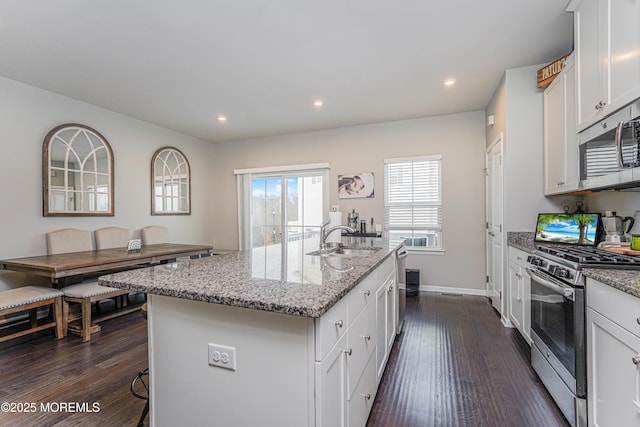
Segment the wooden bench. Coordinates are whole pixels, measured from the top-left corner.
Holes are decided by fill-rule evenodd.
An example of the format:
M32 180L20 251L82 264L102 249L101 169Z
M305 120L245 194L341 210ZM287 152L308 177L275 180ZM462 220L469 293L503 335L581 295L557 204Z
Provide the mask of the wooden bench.
M127 296L129 292L125 290L111 288L99 285L95 282L89 283L82 283L66 286L62 290L64 294L64 323L65 327L64 334L68 332L82 337L83 342L89 341L92 333L100 332L101 328L98 323L111 318L122 315L127 314L140 309L141 305L136 305L125 307L120 307L114 312L104 315L91 317L91 304L98 301L116 297ZM79 315L70 312L69 303L75 303L80 304L81 308ZM80 320L78 325L73 324L73 322Z
M0 316L2 316L23 311L29 311L29 316L30 328L5 335L0 337L0 343L15 338L49 328L55 328L55 335L57 339L61 339L64 335L64 326L62 302L63 291L55 289L36 286L26 286L3 291L0 291ZM37 308L53 305L53 321L38 326L37 313Z

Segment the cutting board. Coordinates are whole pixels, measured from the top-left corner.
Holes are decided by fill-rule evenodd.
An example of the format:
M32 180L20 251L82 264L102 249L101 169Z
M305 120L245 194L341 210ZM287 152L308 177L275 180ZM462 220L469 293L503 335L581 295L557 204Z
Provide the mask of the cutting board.
M640 255L640 251L638 250L634 250L630 249L628 245L621 245L615 246L611 245L611 246L607 245L606 247L602 247L598 248L600 249L620 254L629 255Z

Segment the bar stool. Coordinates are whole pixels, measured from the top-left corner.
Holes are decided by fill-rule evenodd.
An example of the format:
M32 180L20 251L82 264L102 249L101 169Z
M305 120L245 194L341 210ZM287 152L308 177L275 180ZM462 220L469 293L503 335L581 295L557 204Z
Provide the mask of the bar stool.
M144 427L144 421L149 411L149 391L148 384L146 383L144 378L147 377L147 383L148 381L149 372L148 368L146 368L139 372L134 378L131 383L130 388L132 394L139 399L146 400L141 416L137 425L139 427ZM147 305L146 303L141 307L141 312L144 318L147 319ZM136 386L139 382L143 387L147 395L141 393L136 390Z

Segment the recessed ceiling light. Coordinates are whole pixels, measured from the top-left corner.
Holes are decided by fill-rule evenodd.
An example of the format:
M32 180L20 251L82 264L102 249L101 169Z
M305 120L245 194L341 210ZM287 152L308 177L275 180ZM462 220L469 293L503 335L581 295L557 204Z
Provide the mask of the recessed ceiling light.
M225 122L227 121L227 117L224 115L218 115L217 118L218 121L221 122Z
M317 108L319 108L323 106L323 101L321 100L315 100L313 103L313 105Z
M448 79L444 81L444 85L447 86L453 86L456 82L456 80L454 79Z

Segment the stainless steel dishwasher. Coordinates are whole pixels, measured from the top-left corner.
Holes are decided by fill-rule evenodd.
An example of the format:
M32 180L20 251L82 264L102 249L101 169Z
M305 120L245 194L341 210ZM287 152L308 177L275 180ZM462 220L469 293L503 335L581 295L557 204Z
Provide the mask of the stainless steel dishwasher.
M403 244L396 249L395 257L396 255L396 263L398 298L398 306L396 324L396 328L397 334L401 334L404 322L406 307L406 257L409 255L404 244Z

